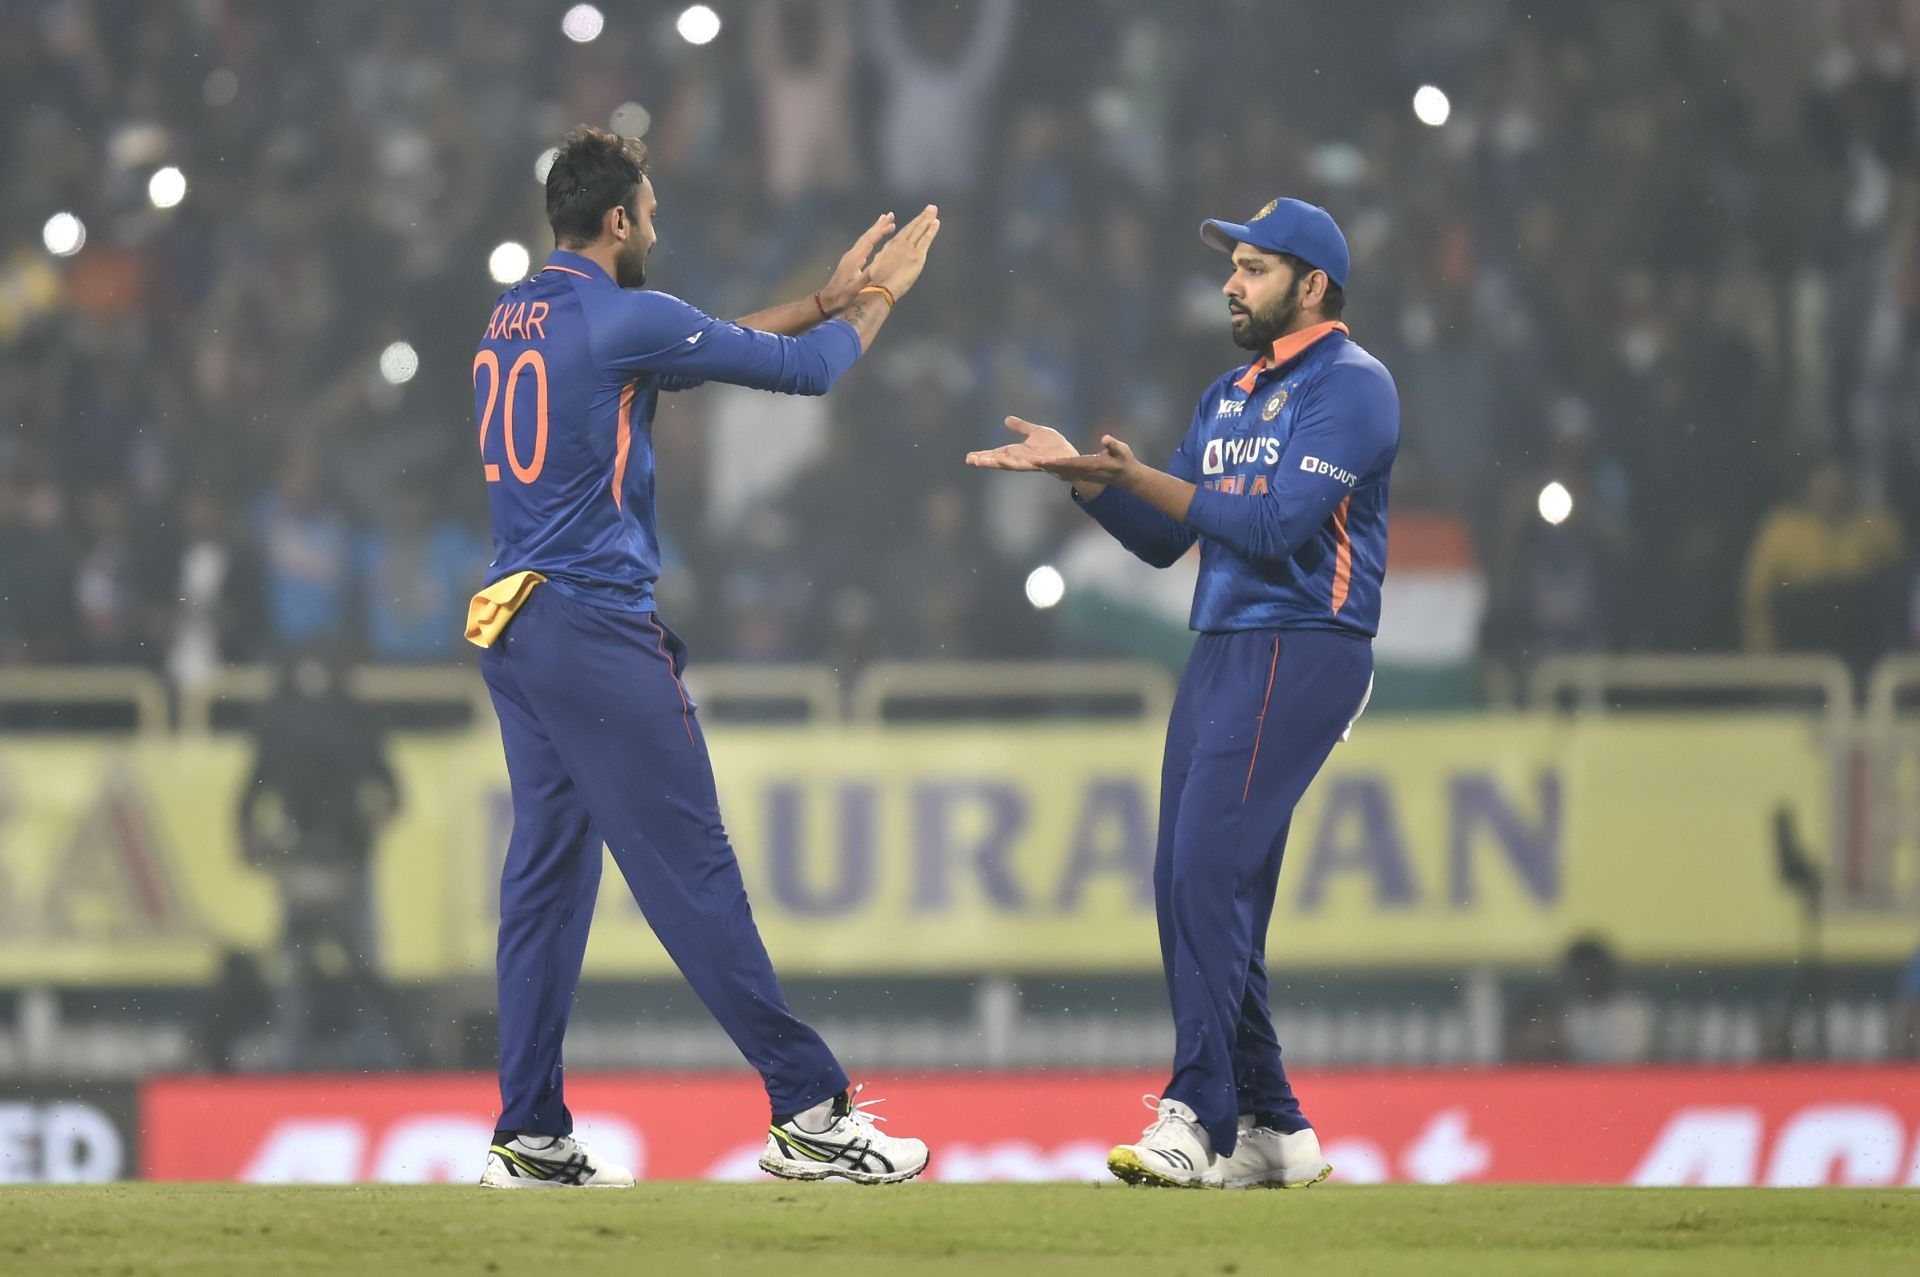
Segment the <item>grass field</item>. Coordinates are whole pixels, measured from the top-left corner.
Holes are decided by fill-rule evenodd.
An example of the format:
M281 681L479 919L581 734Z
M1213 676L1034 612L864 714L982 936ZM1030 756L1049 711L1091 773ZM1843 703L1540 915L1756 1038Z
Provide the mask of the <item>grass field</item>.
M771 1273L906 1274L910 1277L1093 1275L1421 1274L1795 1275L1920 1274L1920 1192L1852 1190L1666 1190L1456 1187L1324 1187L1305 1192L1198 1193L1081 1185L909 1185L895 1189L771 1185L646 1184L628 1191L499 1193L459 1187L264 1187L173 1185L0 1187L0 1273L11 1275L278 1274L630 1274L634 1277Z

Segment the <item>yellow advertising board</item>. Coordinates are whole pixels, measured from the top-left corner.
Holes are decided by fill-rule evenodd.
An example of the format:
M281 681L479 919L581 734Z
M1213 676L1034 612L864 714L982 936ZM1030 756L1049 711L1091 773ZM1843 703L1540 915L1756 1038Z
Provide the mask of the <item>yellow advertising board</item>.
M1803 720L1791 717L1566 719L1528 716L1367 722L1338 750L1295 816L1269 950L1284 965L1549 964L1578 936L1601 936L1629 960L1760 961L1791 957L1797 937L1797 903L1776 881L1771 817L1784 804L1819 842L1829 820L1830 760ZM722 803L768 945L783 971L1154 971L1158 960L1150 890L1160 739L1148 727L889 729L830 727L712 732ZM247 747L236 740L116 742L17 738L0 744L0 982L188 982L208 978L226 949L271 949L280 931L275 883L241 858L234 824ZM399 740L393 750L406 801L376 854L382 966L395 979L479 976L491 971L499 869L512 817L495 736ZM610 864L587 958L590 975L638 975L670 968ZM1911 922L1834 918L1827 949L1835 957L1893 958L1913 945Z

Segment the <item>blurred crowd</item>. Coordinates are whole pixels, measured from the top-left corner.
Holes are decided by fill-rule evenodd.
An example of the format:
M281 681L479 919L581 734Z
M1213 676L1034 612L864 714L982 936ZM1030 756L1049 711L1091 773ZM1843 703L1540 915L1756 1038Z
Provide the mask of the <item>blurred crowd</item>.
M723 316L808 294L875 214L938 202L945 230L925 279L860 368L822 401L712 388L663 398L658 424L666 612L707 660L1033 657L1125 642L1123 628L1075 632L1022 597L1027 572L1096 535L1048 480L971 474L959 464L1011 411L1085 439L1110 431L1163 458L1206 382L1244 357L1227 340L1220 260L1196 238L1201 216L1245 217L1282 192L1327 204L1352 240L1348 323L1397 375L1406 423L1394 494L1404 553L1450 545L1448 572L1478 583L1470 636L1477 656L1525 661L1565 651L1823 648L1861 662L1915 641L1914 534L1920 523L1920 196L1913 71L1920 3L1858 0L1363 0L1324 6L1240 0L731 0L704 46L675 33L679 4L609 3L597 39L569 40L560 3L10 0L0 14L0 662L146 664L187 682L294 645L391 663L453 659L465 603L489 560L467 367L494 293L489 257L506 240L546 253L537 159L573 123L609 124L649 142L661 204L651 283ZM79 251L54 257L41 228L63 210L86 228ZM148 181L164 165L186 175L185 198L156 208ZM1541 517L1549 482L1572 499L1561 522ZM1449 95L1418 118L1409 103L1424 83Z

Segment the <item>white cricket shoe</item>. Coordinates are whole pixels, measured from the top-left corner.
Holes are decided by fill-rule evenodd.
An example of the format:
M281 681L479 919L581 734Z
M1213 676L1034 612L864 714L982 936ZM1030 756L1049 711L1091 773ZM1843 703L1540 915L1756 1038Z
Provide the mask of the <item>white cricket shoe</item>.
M927 1145L919 1139L892 1137L878 1130L876 1123L886 1119L864 1111L881 1100L856 1102L862 1088L858 1085L849 1093L842 1093L786 1121L770 1125L767 1143L757 1163L764 1172L785 1179L815 1181L835 1177L863 1184L888 1184L909 1181L926 1169L930 1156Z
M1288 1133L1257 1126L1252 1115L1241 1115L1234 1153L1218 1161L1209 1177L1209 1186L1233 1189L1260 1187L1291 1189L1309 1187L1326 1179L1333 1169L1323 1155L1316 1133L1310 1128Z
M1180 1101L1144 1095L1143 1103L1158 1114L1137 1143L1115 1147L1108 1156L1108 1168L1116 1177L1130 1184L1202 1188L1214 1161L1210 1139L1191 1108Z
M479 1182L487 1188L629 1187L636 1183L630 1170L598 1161L581 1143L572 1137L521 1134L504 1143L496 1142L489 1147L485 1168Z

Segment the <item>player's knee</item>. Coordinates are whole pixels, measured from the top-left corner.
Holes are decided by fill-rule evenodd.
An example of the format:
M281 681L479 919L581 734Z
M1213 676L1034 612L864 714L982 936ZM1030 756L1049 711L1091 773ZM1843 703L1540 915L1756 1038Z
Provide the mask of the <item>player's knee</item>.
M1168 904L1175 919L1182 922L1216 921L1231 912L1233 897L1233 886L1225 876L1197 866L1177 867L1168 880Z

